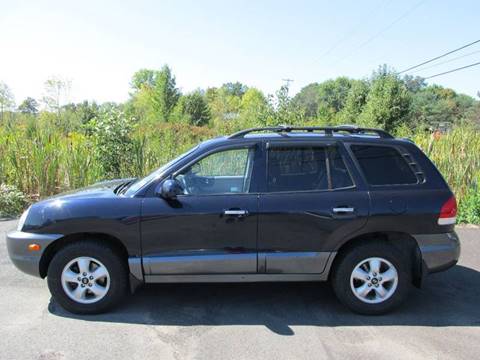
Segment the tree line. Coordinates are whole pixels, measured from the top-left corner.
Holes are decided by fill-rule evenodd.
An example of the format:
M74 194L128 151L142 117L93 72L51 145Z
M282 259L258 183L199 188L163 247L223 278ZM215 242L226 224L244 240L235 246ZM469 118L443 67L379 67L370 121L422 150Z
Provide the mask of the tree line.
M66 103L71 86L70 81L59 78L50 78L45 84L45 94L39 101L29 96L16 106L12 92L6 84L0 82L0 119L20 117L50 117L66 130L86 124L97 117L103 108L117 108L133 121L149 124L166 123L183 123L198 126L216 127L225 122L233 121L246 127L262 125L316 123L333 125L344 124L355 124L372 127L381 127L391 132L400 127L414 128L419 126L438 127L448 127L465 122L479 125L480 121L480 102L472 97L438 85L429 85L422 77L400 76L384 65L380 67L366 79L353 79L346 77L339 77L319 83L315 82L304 87L292 98L288 86L283 86L273 94L267 95L258 89L238 82L228 82L219 87L199 89L183 94L176 85L176 79L169 66L165 65L160 70L140 69L131 78L129 100L120 104L111 103L99 104L95 102Z

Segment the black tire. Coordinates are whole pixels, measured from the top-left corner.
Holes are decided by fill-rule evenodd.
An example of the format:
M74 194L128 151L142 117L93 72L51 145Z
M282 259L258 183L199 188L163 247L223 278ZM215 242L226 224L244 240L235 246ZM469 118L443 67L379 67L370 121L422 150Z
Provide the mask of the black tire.
M69 312L77 314L96 314L108 311L116 305L124 298L127 293L128 287L128 271L126 262L115 249L99 240L91 239L87 239L69 244L59 250L54 256L49 265L47 275L48 286L52 296L56 302ZM61 277L64 269L67 264L78 257L91 257L98 260L107 268L110 278L110 284L106 295L96 302L87 304L81 303L71 299L63 289Z
M359 314L372 315L379 315L389 312L399 306L405 299L411 286L411 272L409 262L402 253L393 246L383 242L372 241L352 247L343 253L339 254L340 257L336 260L331 278L331 282L335 293L338 299L351 310ZM362 261L374 257L382 258L390 262L396 269L398 276L398 280L396 288L390 297L382 302L373 304L362 301L355 294L351 287L350 279L353 271L358 264Z

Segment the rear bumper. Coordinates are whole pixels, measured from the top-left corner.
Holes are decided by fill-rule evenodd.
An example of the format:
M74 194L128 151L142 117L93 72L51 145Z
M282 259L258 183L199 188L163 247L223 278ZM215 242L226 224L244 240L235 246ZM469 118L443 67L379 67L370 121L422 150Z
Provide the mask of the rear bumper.
M456 264L459 258L461 248L458 236L454 231L449 233L435 234L428 234L414 235L419 247L422 258L424 271L427 273L432 273L446 270Z
M10 258L15 266L20 270L30 275L40 277L40 262L42 255L47 247L54 241L64 236L60 234L41 234L29 233L18 231L14 231L7 234L6 239L8 253ZM37 244L41 247L39 251L29 251L28 245L33 243Z

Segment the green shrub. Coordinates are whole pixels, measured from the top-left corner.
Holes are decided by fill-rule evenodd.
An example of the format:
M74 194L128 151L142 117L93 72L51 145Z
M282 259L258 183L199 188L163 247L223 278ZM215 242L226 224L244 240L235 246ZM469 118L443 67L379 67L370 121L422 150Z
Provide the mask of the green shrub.
M480 191L476 188L471 188L459 202L458 221L460 223L480 224Z
M133 131L133 121L127 117L123 112L113 107L102 110L96 118L92 120L90 125L93 129L93 135L95 139L96 151L98 160L102 167L105 175L110 178L117 178L122 175L125 162L129 162L131 158L133 147L133 143L131 135Z
M19 215L23 210L27 204L26 200L25 195L14 186L4 184L0 184L0 217L5 217Z

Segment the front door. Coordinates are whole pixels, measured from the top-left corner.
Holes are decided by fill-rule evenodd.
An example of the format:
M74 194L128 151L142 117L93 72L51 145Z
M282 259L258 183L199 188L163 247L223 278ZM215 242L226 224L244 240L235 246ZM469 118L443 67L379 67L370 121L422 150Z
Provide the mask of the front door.
M144 267L146 275L183 274L212 274L257 273L257 217L258 195L251 192L254 174L253 167L256 151L255 146L224 149L207 155L174 174L174 178L184 187L184 194L178 196L176 201L169 201L156 197L144 199L141 226Z
M259 237L258 241L259 261L258 266L259 272L291 274L321 274L339 241L366 224L369 208L368 192L356 186L342 154L344 150L335 144L304 144L297 142L268 143L266 191L260 196L259 209Z

